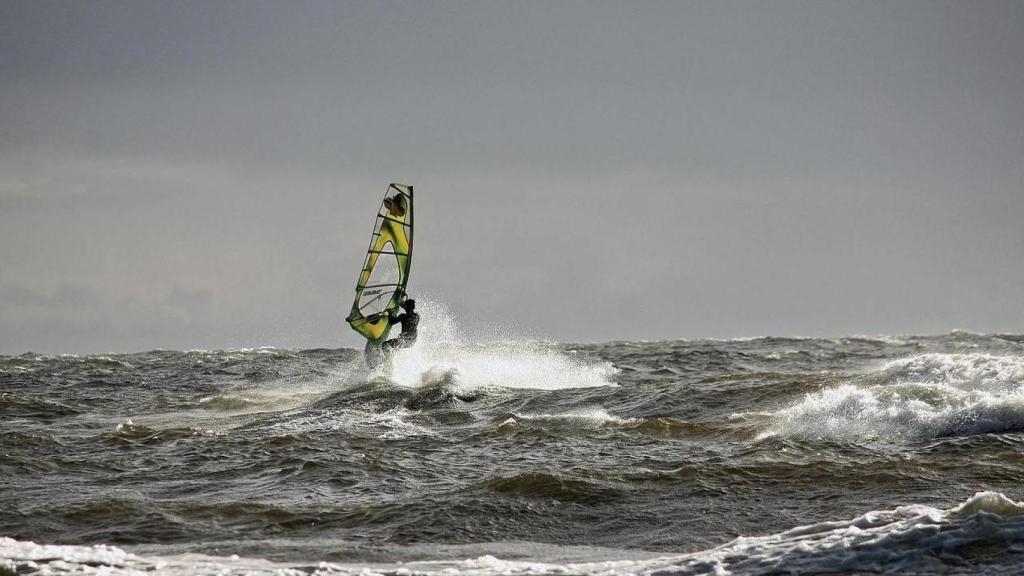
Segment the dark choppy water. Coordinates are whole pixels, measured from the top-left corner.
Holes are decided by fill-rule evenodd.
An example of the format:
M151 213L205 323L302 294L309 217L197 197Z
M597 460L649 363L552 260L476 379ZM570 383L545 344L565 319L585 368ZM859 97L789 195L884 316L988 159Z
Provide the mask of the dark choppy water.
M178 573L230 571L357 572L361 569L486 574L514 572L624 573L629 572L717 573L902 571L1014 573L1024 547L1024 493L1024 336L955 334L930 337L685 341L572 345L513 342L472 345L427 340L396 358L389 374L368 374L354 350L163 351L78 357L29 354L0 357L0 537L0 573L92 569Z

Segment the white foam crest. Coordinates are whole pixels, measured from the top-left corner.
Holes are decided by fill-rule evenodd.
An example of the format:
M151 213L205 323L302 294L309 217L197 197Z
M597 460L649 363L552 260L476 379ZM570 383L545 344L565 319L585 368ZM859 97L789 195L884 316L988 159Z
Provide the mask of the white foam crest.
M122 422L117 424L115 429L115 433L129 433L134 431L138 429L138 428L133 422L131 418L127 418Z
M0 537L0 567L7 565L16 573L15 567L24 565L28 568L39 568L41 563L50 563L59 562L80 565L100 565L114 567L121 567L142 559L119 548L102 544L90 546L64 545L40 545L30 541L18 541L8 537Z
M950 510L948 516L952 518L965 518L978 513L983 512L1008 518L1016 515L1024 514L1024 502L1016 502L1001 493L988 491L978 493L960 505Z
M579 422L594 425L612 425L627 424L639 421L634 418L623 418L611 414L601 407L587 408L558 413L518 414L513 414L513 418L520 421L561 422L559 421Z
M892 382L910 382L942 384L968 390L983 390L993 392L1000 392L1018 390L1024 386L1024 358L1015 356L998 356L980 353L960 354L951 354L931 353L888 362L877 373L877 377Z
M779 434L792 437L846 440L879 438L912 440L954 435L968 435L1024 428L1024 358L981 354L927 354L890 362L877 371L865 376L864 382L880 382L869 386L848 384L808 394L800 401L773 414L769 428L762 436Z
M892 510L870 512L848 521L833 521L798 527L781 533L762 537L741 537L721 547L684 557L658 569L678 569L680 574L697 573L705 570L720 574L746 574L770 572L789 573L848 572L862 571L896 573L904 571L934 570L958 565L957 549L978 541L1016 543L1024 541L1024 503L1016 503L1000 493L981 492L948 511L920 505L902 506Z
M584 361L558 350L553 344L534 341L502 340L488 341L486 335L470 343L464 339L450 313L444 305L424 299L417 299L418 309L421 316L419 336L415 345L397 352L390 364L381 369L389 379L403 386L414 387L437 384L440 380L462 391L484 388L517 388L547 390L617 385L611 380L616 370L610 363Z
M249 558L190 555L140 557L111 546L48 546L0 537L0 567L15 573L34 571L49 573L98 572L117 576L140 573L167 576L185 574L260 575L409 574L461 576L495 576L505 574L569 574L604 575L669 573L680 576L715 574L722 576L773 573L935 573L958 572L979 562L971 553L971 544L984 543L988 548L1000 544L1017 551L1024 542L1024 505L996 492L979 492L956 507L946 510L920 505L901 506L891 510L871 511L849 520L830 521L798 527L768 536L740 537L724 545L700 552L652 558L641 552L633 559L568 563L522 560L506 560L490 555L464 559L366 565L320 562L296 565ZM984 572L994 574L1015 574L1020 571L1012 556L994 557L982 557Z

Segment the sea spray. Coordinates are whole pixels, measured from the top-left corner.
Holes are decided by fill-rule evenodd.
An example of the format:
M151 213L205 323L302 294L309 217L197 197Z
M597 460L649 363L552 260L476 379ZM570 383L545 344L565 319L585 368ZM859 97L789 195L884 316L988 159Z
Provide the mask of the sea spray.
M1024 429L1024 358L1015 356L995 356L984 354L928 354L886 362L882 367L852 379L850 383L808 394L800 401L776 412L767 433L793 437L844 440L871 438L891 440L916 440L954 435L967 435L991 432Z
M464 392L480 388L506 388L551 390L615 385L613 379L616 370L609 362L588 362L571 356L554 344L535 341L499 339L507 334L502 330L494 330L489 334L479 334L471 342L461 334L457 324L446 306L427 300L417 300L421 320L418 341L411 348L399 350L394 356L389 366L384 367L379 373L399 384L410 387L429 386L445 381Z

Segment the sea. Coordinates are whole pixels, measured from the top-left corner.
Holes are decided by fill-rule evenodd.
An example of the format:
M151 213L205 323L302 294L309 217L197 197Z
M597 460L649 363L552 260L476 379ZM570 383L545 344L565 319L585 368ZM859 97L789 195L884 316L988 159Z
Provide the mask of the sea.
M345 348L289 349L161 350L96 355L24 354L0 356L0 574L286 575L711 574L1020 574L1024 562L1024 335L959 332L931 335L666 340L569 343L518 337L472 338L462 335L443 305L425 303L419 341L373 372L364 365L361 350Z

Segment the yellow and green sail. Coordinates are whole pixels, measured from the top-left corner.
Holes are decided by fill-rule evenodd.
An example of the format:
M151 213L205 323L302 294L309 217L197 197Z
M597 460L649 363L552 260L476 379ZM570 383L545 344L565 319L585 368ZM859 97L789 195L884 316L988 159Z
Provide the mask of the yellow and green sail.
M379 342L387 338L390 325L389 312L395 312L401 303L409 277L413 243L413 186L393 182L388 188L377 215L366 258L357 283L355 297L351 311L346 319L354 330L372 342Z

